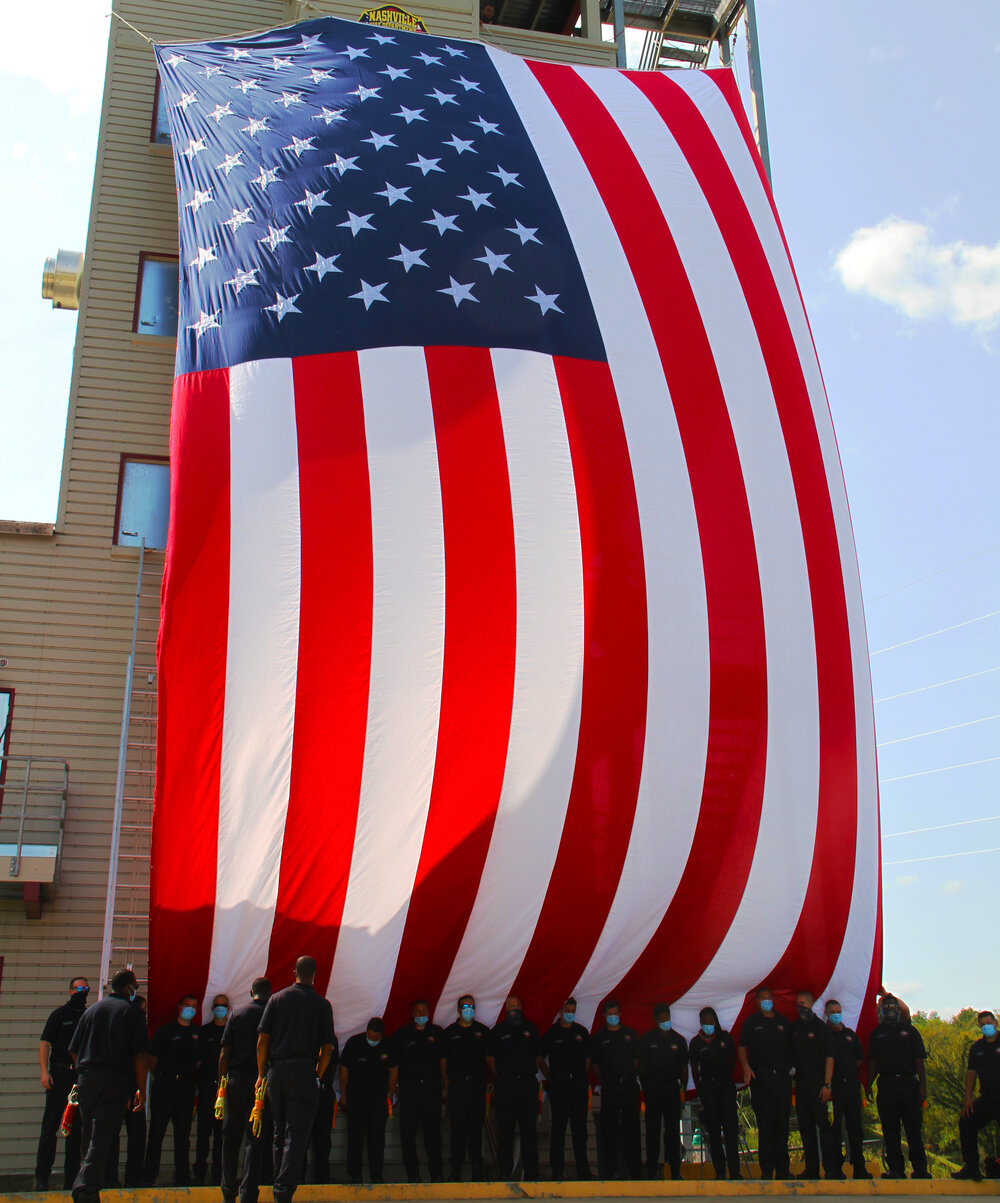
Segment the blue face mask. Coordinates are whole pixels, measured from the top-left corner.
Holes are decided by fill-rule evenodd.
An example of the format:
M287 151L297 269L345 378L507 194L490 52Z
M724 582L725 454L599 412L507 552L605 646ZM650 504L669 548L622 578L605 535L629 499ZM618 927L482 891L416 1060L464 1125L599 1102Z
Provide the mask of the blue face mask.
M606 1016L606 1023L609 1028L616 1028L620 1022L620 1016L615 1014L610 1014Z
M474 1017L475 1011L475 1007L472 1005L463 1005L460 1013L462 1018L468 1021Z
M574 1024L576 1017L576 1012L563 1012L562 1017L563 1021L568 1024Z
M710 1023L703 1023L701 1026L701 1031L707 1036L713 1035L715 1031L715 1025Z
M373 1040L366 1035L366 1042L368 1046L374 1048L378 1046L381 1042L381 1040Z
M414 1017L414 1022L417 1027L422 1027L426 1025L429 1020L429 1016L422 1015Z
M996 1035L997 1029L995 1024L987 1023L982 1026L981 1030L984 1037L992 1037Z
M213 1007L213 1015L218 1019L224 1019L228 1013L228 1006L219 1004Z
M668 1019L666 1020L661 1020L658 1025L660 1030L664 1032L670 1031L672 1027L672 1022Z
M765 1014L771 1012L773 1008L773 1000L769 999L763 999L760 1003L760 1008Z
M843 1016L841 1012L832 1012L828 1017L831 1024L835 1026L840 1026L843 1022Z
M193 1020L196 1014L196 1007L186 1006L181 1008L180 1015L181 1019L188 1021Z
M137 996L137 992L134 988L130 988L128 994L129 1002L134 1002Z

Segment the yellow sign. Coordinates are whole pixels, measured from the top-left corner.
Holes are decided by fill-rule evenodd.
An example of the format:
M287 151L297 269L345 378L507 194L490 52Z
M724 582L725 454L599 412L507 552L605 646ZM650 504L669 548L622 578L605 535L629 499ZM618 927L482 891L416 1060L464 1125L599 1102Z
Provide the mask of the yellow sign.
M409 32L417 32L428 33L427 28L422 18L418 17L395 5L389 4L361 12L359 19L360 23L368 23L388 28Z

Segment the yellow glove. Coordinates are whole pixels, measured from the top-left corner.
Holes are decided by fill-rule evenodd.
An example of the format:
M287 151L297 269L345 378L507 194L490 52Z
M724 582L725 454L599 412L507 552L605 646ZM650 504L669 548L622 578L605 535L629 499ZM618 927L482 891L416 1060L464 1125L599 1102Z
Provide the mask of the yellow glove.
M225 1102L228 1084L228 1073L220 1078L218 1090L214 1107L214 1117L218 1120L223 1120L225 1112Z
M266 1091L266 1081L262 1081L257 1089L255 1093L255 1101L251 1116L251 1130L255 1139L259 1139L261 1132L263 1114Z

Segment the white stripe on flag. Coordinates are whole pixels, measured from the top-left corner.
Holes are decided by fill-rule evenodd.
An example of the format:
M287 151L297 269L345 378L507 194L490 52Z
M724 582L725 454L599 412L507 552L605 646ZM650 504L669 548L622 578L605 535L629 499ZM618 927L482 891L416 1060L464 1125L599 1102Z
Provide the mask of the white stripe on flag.
M760 823L751 870L736 915L705 972L678 1004L681 1011L723 1001L728 994L745 994L746 983L762 980L795 930L809 880L817 822L819 774L819 721L817 667L810 587L796 497L785 443L768 374L744 293L719 228L691 168L666 125L645 95L618 73L578 67L577 71L596 92L629 142L666 218L701 314L724 393L746 487L760 578L766 649L768 714L766 770Z
M708 736L709 690L708 619L699 535L684 453L658 352L618 236L591 177L570 136L529 68L513 55L489 51L543 163L583 268L605 342L627 439L639 512L645 563L649 644L646 735L641 779L631 836L620 882L602 934L574 991L580 1020L588 1026L599 1002L639 957L662 918L684 870L700 809Z
M710 78L695 72L678 74L678 80L695 103L724 154L758 233L788 318L798 356L804 372L827 475L827 483L833 509L844 579L852 654L858 767L858 818L854 884L849 917L837 966L824 995L836 996L844 1007L845 1021L853 1025L860 1014L871 961L877 918L878 888L878 803L873 711L867 643L859 573L844 479L826 394L802 302L789 260L756 166L726 100Z
M582 700L583 642L583 587L577 498L561 400L552 358L530 351L492 350L492 356L509 470L515 547L517 606L515 674L509 747L495 823L475 902L435 1013L436 1022L451 1022L457 997L474 991L481 1020L491 1023L514 980L534 930L558 850L574 772Z
M427 369L422 347L395 347L359 352L371 489L374 603L369 701L362 780L351 870L327 997L335 1005L338 1031L349 1034L361 1031L372 1014L381 1014L389 993L424 834L436 754L443 666L445 609L443 520L437 451Z
M206 1001L220 990L237 998L266 966L288 803L297 674L300 585L300 533L297 444L292 370L288 359L244 363L229 370L230 414L230 571L225 703L222 729L216 903Z

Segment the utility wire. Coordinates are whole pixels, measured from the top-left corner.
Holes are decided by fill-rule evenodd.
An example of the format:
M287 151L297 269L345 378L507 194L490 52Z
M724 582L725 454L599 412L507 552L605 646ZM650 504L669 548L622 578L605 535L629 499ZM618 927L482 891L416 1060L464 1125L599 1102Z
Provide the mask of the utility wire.
M876 704L927 691L951 684L978 677L1000 671L1000 665L990 668L932 684L923 686L885 697L874 699Z
M996 550L1000 547L1000 543L978 552L963 559L943 567L890 590L885 593L869 599L865 602L866 606L887 597L946 572Z
M950 853L918 858L910 858L887 862L883 862L883 867L906 864L916 863L961 857L965 856L982 854L1000 852L1000 847L995 848L975 849L970 851Z
M929 731L878 743L875 747L880 748L914 740L928 736L983 723L1000 718L1000 713L936 729Z
M947 772L957 769L985 764L1000 761L1000 756L994 756L988 758L954 764L937 768L915 772L889 778L880 778L880 786L886 784L919 777Z
M869 653L871 657L915 643L992 617L1000 614L1000 609L955 624Z
M930 832L962 826L1000 820L1000 815L969 820L957 821L940 825L930 826L906 831L883 834L881 838L886 839Z

